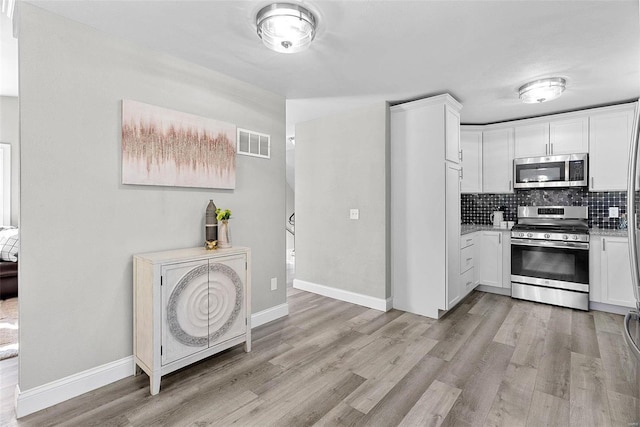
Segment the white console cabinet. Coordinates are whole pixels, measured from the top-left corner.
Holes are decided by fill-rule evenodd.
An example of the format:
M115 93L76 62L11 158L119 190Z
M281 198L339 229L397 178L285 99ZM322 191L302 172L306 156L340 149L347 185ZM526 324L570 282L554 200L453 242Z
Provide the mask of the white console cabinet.
M134 255L133 264L133 304L134 310L133 335L134 369L137 374L139 368L146 372L150 378L150 388L152 396L158 393L162 376L226 349L244 342L246 352L250 351L251 341L250 330L250 249L241 247L208 251L202 247Z

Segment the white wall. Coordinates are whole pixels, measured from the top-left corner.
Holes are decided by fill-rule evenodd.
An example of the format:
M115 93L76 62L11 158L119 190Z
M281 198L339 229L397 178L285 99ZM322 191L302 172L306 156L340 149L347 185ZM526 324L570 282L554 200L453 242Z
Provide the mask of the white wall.
M0 96L0 142L10 143L11 147L11 225L18 226L19 210L19 155L20 151L19 130L19 101L18 97L8 96Z
M390 297L390 273L388 220L389 216L389 159L388 110L386 102L378 102L368 106L298 124L295 130L296 139L295 154L296 173L295 184L296 234L296 279L376 298L385 299ZM349 220L349 211L352 207L360 210L360 220Z
M286 187L286 213L287 226L289 217L295 212L295 193L292 187L287 184ZM295 241L294 236L286 230L286 249L288 254L293 250L295 246Z
M285 303L285 179L284 146L285 98L175 58L137 46L49 13L25 3L20 13L21 171L20 353L20 387L22 391L132 355L132 254L201 245L204 238L204 211L211 197L219 207L233 210L232 234L233 244L252 247L253 264L253 313ZM125 98L233 123L237 126L272 135L271 160L241 156L237 157L237 185L235 191L121 185L121 101ZM271 292L269 280L277 276L280 289Z

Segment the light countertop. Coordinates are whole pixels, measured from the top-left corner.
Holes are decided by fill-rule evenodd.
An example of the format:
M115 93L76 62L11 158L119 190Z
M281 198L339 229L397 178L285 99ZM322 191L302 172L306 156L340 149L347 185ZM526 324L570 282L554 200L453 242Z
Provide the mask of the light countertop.
M465 224L461 224L461 235L464 235L479 231L495 231L510 232L510 229L498 228L491 225ZM591 228L589 231L590 235L597 236L605 236L624 237L628 237L628 230L611 229Z
M478 231L495 231L510 232L510 229L495 227L491 225L486 225L466 224L461 224L461 235L469 234Z
M591 228L589 231L591 236L608 236L623 237L627 237L628 235L628 230L624 229L625 230L615 229L609 229Z

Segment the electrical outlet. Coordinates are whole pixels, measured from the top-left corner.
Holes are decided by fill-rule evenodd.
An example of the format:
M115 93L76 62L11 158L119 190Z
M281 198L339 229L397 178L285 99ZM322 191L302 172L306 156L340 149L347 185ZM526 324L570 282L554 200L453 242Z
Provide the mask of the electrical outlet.
M277 278L275 277L273 278L271 278L271 290L277 290Z
M619 218L619 208L617 207L609 207L609 218Z
M358 220L359 218L359 209L350 209L350 219L354 220Z

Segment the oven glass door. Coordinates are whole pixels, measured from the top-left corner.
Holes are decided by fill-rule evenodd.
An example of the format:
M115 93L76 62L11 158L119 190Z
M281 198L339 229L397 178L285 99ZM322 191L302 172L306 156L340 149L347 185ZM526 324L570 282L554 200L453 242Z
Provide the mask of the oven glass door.
M584 249L548 247L524 245L519 245L513 238L511 248L511 274L520 276L585 284L589 284L589 251Z
M559 162L531 163L532 164L516 164L515 168L516 182L518 184L552 182L562 182L566 181L565 175L566 169L566 164L563 160Z

